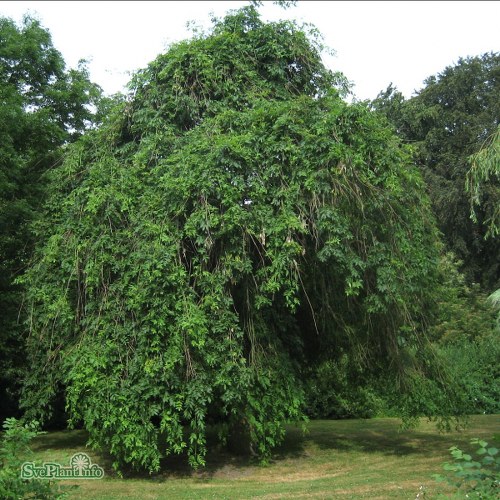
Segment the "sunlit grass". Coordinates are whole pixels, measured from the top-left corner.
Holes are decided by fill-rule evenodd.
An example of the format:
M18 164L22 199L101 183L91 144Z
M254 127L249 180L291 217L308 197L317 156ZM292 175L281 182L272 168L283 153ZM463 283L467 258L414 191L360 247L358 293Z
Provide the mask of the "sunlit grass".
M206 469L191 471L187 465L185 457L171 457L165 461L163 473L152 476L134 475L120 480L111 468L111 458L85 448L86 436L84 431L53 432L35 439L33 447L36 462L54 461L66 466L74 453L83 451L89 454L93 462L103 467L107 473L103 480L69 481L62 484L76 486L70 490L69 498L105 500L118 499L224 499L257 498L273 499L286 498L327 498L414 499L422 485L429 499L441 492L446 492L446 486L431 479L431 474L441 472L441 463L449 459L448 448L454 444L468 450L471 437L479 437L489 441L500 431L500 415L472 417L470 427L465 431L442 434L437 431L434 424L425 421L415 430L400 432L398 419L349 420L339 421L312 421L308 426L309 432L304 436L300 428L290 427L284 445L275 451L271 464L263 467L249 459L232 455L220 447L211 450L207 457Z

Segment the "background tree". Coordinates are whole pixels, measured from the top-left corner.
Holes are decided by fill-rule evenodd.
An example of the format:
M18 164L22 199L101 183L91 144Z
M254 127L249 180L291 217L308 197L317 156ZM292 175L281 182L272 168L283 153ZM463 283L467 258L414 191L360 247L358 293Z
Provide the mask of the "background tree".
M176 44L134 77L129 100L118 106L101 129L87 134L69 149L65 161L51 172L51 195L36 229L39 242L33 263L24 279L27 289L30 367L22 400L28 416L46 417L54 397L62 386L73 423L83 422L93 444L110 450L118 466L158 470L162 453L187 453L192 467L204 464L207 426L213 423L247 431L254 450L265 459L284 436L284 421L301 419L304 408L303 382L310 364L347 357L368 373L383 374L397 391L406 417L432 412L450 415L455 410L441 398L439 407L425 407L420 398L407 397L418 384L446 396L445 385L424 336L425 317L432 308L439 248L435 226L420 174L411 164L410 153L376 115L363 104L346 105L341 96L346 80L323 67L319 40L290 22L264 23L252 6L215 20L212 31Z
M490 215L485 222L487 226L486 238L497 238L500 233L500 124L495 132L486 142L484 147L470 158L471 162L471 168L468 173L467 180L467 190L469 191L471 204L471 217L477 221L476 207L484 204L484 192L489 193L488 200L491 206L488 211ZM497 327L500 332L500 287L489 296L490 302L497 311Z
M490 184L482 191L482 205L476 209L476 221L471 220L469 201L466 191L466 177L470 166L469 157L479 151L489 136L495 132L499 123L500 109L500 54L488 53L481 56L460 59L456 65L445 68L443 72L426 80L424 88L407 101L392 85L374 101L373 106L385 113L401 137L416 148L417 162L425 178L438 224L448 248L463 262L463 270L469 282L476 281L488 290L500 286L500 269L499 264L500 244L498 239L485 239L487 228L483 223L491 218L498 207L498 185Z
M42 204L44 196L44 173L59 162L61 157L61 146L79 136L95 119L91 104L95 105L100 94L99 88L89 81L88 74L83 64L77 69L66 69L62 56L53 46L49 32L34 18L26 16L19 27L9 18L0 18L0 270L0 399L2 403L0 419L17 412L17 392L25 358L23 346L23 335L18 321L21 305L20 287L14 281L23 272L31 255L33 240L29 225Z
M489 215L484 222L487 227L486 239L489 237L494 238L500 234L500 124L494 133L485 141L485 145L476 153L470 157L471 167L467 175L467 184L466 188L470 195L472 218L477 221L476 210L477 206L484 206L484 193L486 192L489 205L487 209Z

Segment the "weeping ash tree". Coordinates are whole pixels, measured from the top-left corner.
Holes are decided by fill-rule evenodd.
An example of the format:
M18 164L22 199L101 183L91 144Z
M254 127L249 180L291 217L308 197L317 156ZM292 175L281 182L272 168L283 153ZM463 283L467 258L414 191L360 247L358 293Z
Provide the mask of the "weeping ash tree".
M264 23L252 6L215 21L211 31L175 45L135 76L130 97L119 104L101 130L90 132L67 150L66 161L51 171L52 193L36 229L40 241L32 267L26 277L31 373L25 384L23 403L28 415L46 419L55 396L63 391L71 423L84 423L92 444L109 450L119 466L158 471L161 455L186 452L191 466L204 465L207 426L217 421L230 429L243 425L257 454L264 458L284 437L284 422L301 420L304 409L303 375L305 368L323 359L343 355L392 381L406 394L409 380L432 375L433 363L425 353L423 314L431 304L438 250L435 227L420 175L412 165L410 153L367 106L342 101L343 79L322 66L318 38L289 22Z

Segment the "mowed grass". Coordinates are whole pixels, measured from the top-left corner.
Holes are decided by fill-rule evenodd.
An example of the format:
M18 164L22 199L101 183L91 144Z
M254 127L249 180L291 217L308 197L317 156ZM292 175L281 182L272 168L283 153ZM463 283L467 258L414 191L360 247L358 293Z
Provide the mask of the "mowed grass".
M68 498L106 500L117 499L231 499L258 498L270 499L293 498L326 498L415 499L421 486L425 488L426 498L449 493L445 484L435 482L431 476L442 471L442 463L449 459L448 447L455 445L471 451L470 438L477 437L489 441L500 432L500 415L472 416L469 428L461 432L439 433L434 424L423 420L417 429L399 432L400 421L396 419L351 420L337 421L313 421L308 424L308 432L305 436L300 427L289 427L286 442L276 451L269 466L262 466L247 458L234 456L221 447L212 448L207 457L207 465L203 470L193 471L186 465L186 457L169 457L163 464L163 472L152 476L134 474L121 480L113 471L111 457L86 449L87 434L83 431L52 432L35 439L32 446L36 462L50 461L66 465L75 452L87 452L93 461L105 469L105 477L100 480L65 481L60 484L70 487Z

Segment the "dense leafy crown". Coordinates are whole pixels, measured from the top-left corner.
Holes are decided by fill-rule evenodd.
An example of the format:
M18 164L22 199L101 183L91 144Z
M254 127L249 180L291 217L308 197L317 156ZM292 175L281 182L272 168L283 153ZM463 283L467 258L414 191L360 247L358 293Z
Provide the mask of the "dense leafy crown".
M38 231L42 242L26 282L29 289L32 375L26 386L25 405L42 413L60 383L65 387L68 409L74 422L82 419L95 444L109 447L118 462L152 470L158 469L162 442L168 454L187 450L192 466L204 463L206 426L213 421L246 422L256 449L264 458L283 435L283 421L300 418L302 410L301 367L321 357L334 357L346 352L373 367L416 371L416 361L412 358L436 263L435 230L419 174L410 166L408 153L374 114L361 105L347 105L338 94L342 79L323 68L319 47L291 22L264 24L251 6L216 22L211 33L174 45L134 78L131 96L100 131L88 134L70 149L64 164L51 173L54 189Z
M489 196L491 204L490 212L485 220L488 230L485 237L494 237L499 235L500 231L500 125L498 125L496 130L485 142L484 146L470 158L471 163L471 167L467 174L467 181L466 188L470 195L472 219L477 221L477 214L475 208L479 205L484 204L484 192L486 191Z
M500 286L500 269L498 256L500 252L500 238L485 239L490 222L495 219L500 199L498 181L493 175L483 183L480 196L475 192L475 202L482 202L476 207L474 221L470 217L469 197L466 191L466 179L470 166L469 158L487 144L499 125L500 109L500 53L493 52L474 57L460 58L455 65L446 67L442 72L426 79L424 88L407 101L392 85L374 101L374 106L384 112L395 126L400 136L416 147L417 160L426 180L436 218L448 248L464 263L463 270L469 282L479 282L487 291Z
M19 311L22 300L20 288L13 282L25 268L31 254L33 239L28 227L30 222L38 211L44 197L43 188L43 173L60 160L62 145L77 138L95 119L94 109L100 95L100 89L90 82L84 63L76 69L66 69L64 60L59 52L53 46L49 32L34 18L26 16L18 26L12 19L0 17L0 312L0 398L3 404L0 410L0 420L16 398L16 389L24 359L22 345L23 337L18 324Z

